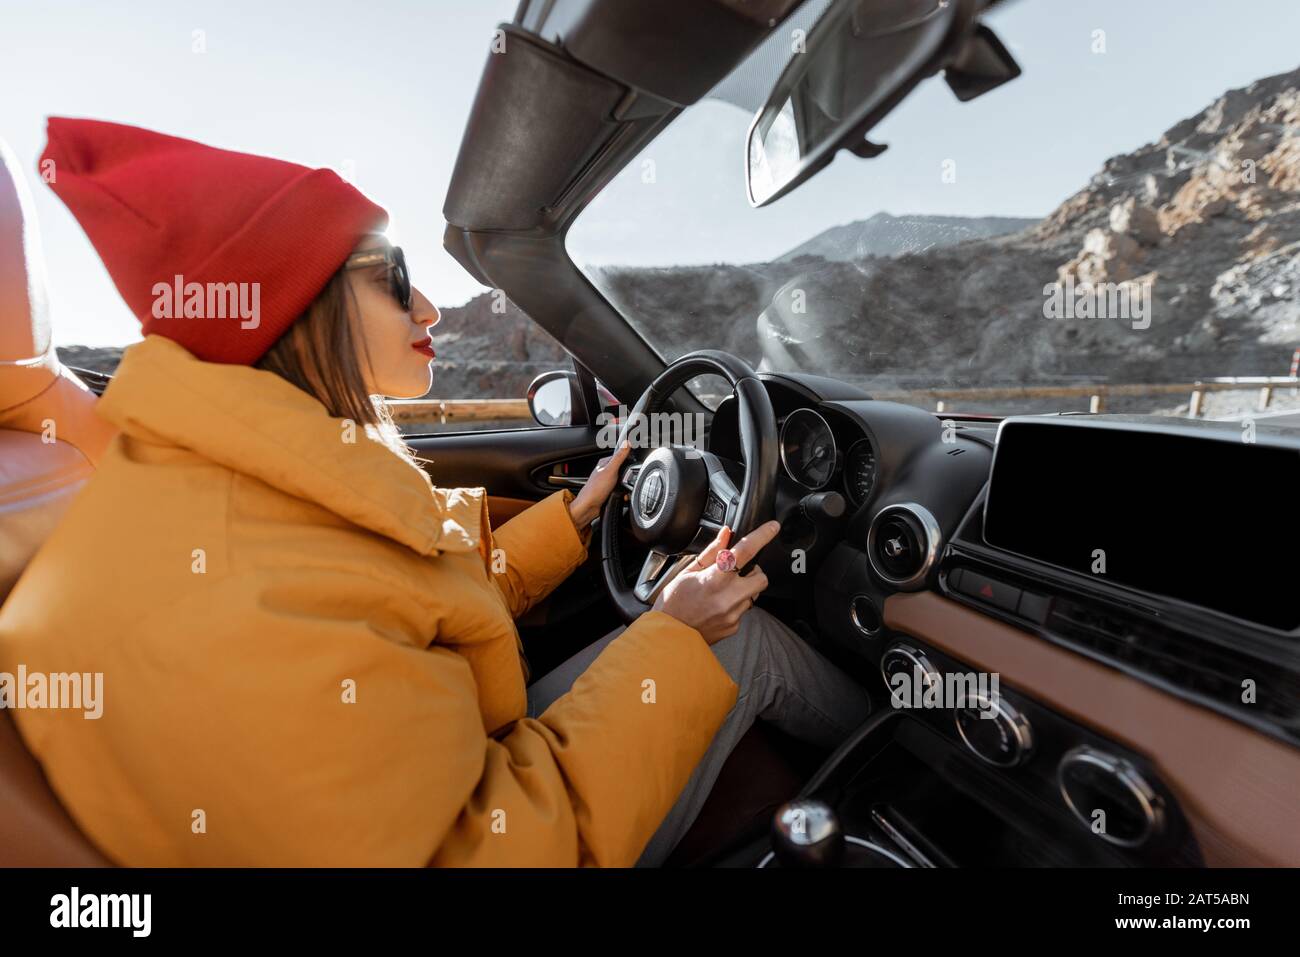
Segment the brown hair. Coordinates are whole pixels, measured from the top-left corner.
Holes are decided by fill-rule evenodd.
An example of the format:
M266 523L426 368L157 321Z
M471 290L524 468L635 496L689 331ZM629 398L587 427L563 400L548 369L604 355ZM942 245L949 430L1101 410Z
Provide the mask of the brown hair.
M372 427L378 438L404 457L410 458L411 454L399 434L383 401L370 393L364 373L370 362L363 337L358 334L356 324L359 308L345 272L341 267L329 280L308 308L255 364L257 368L274 373L321 401L331 416L352 421L363 427Z

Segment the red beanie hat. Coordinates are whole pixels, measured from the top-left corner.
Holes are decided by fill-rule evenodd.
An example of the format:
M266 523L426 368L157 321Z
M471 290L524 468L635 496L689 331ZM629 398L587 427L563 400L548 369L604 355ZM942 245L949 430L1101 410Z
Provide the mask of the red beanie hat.
M127 304L142 323L144 333L169 337L206 362L254 364L307 308L366 232L386 227L388 214L332 171L212 147L134 127L96 121L50 117L47 147L41 158L42 175L82 225Z

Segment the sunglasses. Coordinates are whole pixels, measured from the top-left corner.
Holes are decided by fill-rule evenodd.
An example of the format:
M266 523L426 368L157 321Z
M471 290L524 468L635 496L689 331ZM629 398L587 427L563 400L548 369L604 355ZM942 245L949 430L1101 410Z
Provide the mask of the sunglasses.
M389 280L392 293L403 309L409 312L412 306L412 290L409 273L403 251L400 247L386 245L386 247L354 254L347 259L344 265L346 269L362 268L385 264L389 267Z

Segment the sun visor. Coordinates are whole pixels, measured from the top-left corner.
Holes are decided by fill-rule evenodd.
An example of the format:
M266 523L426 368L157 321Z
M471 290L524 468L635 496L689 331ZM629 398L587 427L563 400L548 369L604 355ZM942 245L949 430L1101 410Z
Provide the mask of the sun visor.
M802 0L655 0L646 3L623 0L559 0L547 10L541 35L563 47L576 60L635 89L682 107L695 103L728 74Z
M560 204L561 197L620 126L613 113L629 91L624 86L590 70L534 36L513 26L502 26L504 50L490 54L471 112L443 210L447 223L467 229L519 231L538 227L546 223L547 210Z

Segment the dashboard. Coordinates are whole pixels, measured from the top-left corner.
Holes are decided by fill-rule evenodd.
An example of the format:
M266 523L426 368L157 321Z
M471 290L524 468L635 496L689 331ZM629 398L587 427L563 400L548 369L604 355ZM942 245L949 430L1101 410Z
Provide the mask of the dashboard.
M986 481L992 458L994 431L986 425L959 426L916 407L877 400L847 384L817 376L770 374L763 375L776 418L780 447L775 510L783 530L763 564L775 596L795 596L811 579L789 571L788 550L798 547L813 572L843 542L867 542L874 518L883 510L896 517L902 549L879 558L885 574L899 582L926 578L936 558L917 525L952 531ZM727 398L717 409L708 434L708 449L729 462L741 459L735 398ZM862 601L858 608L862 619L879 619L880 609Z
M904 769L923 800L888 774L869 786L863 767L828 769L827 780L842 780L841 807L871 839L888 840L872 828L884 801L941 860L957 863L1105 865L1300 864L1300 654L1300 606L1287 583L1296 566L1275 548L1300 536L1293 498L1300 481L1300 442L1284 430L1260 430L1256 443L1243 446L1237 426L1139 416L1028 416L999 421L944 419L922 409L876 400L846 384L816 376L765 373L781 440L776 510L783 532L758 560L771 582L764 600L785 621L812 621L804 636L875 692L888 694L892 677L914 671L937 680L965 671L998 674L1004 682L996 721L983 722L961 706L904 715L874 736L889 739L838 759ZM719 406L709 430L709 449L724 458L740 458L734 399ZM994 850L947 822L964 815L1002 838ZM1220 773L1227 765L1253 776L1247 788ZM833 519L822 511L828 496L842 496L842 513ZM787 572L795 547L807 557L807 569ZM1113 828L1098 834L1098 812Z

